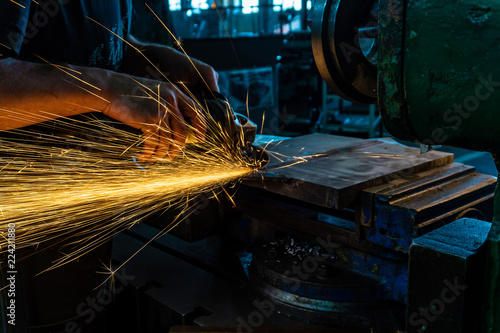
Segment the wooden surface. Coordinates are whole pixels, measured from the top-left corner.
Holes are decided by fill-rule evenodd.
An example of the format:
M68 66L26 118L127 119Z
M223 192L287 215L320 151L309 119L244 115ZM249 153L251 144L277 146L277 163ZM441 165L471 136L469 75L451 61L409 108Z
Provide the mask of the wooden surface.
M347 207L355 201L361 190L385 183L396 178L411 177L412 174L448 164L453 162L453 154L436 151L421 154L420 149L401 145L389 138L368 140L323 134L312 134L299 137L271 143L265 148L270 156L270 163L250 180L244 183L252 186L260 187L272 192L322 206L339 209Z

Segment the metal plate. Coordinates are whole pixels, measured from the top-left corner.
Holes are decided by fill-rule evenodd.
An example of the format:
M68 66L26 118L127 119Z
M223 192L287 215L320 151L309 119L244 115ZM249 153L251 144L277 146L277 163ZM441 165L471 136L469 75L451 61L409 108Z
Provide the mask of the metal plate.
M453 154L435 151L421 154L419 149L401 145L391 139L375 140L367 140L322 134L311 134L268 145L266 149L271 159L267 167L244 183L289 197L330 208L343 209L353 203L363 189L383 184L400 177L408 177L415 173L427 170L453 162Z

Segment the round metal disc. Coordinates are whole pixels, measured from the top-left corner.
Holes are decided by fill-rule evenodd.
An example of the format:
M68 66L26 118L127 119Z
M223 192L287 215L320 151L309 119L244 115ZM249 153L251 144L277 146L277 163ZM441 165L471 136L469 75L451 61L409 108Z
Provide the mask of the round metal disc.
M360 27L372 26L378 24L373 15L374 0L316 0L312 12L312 46L315 62L322 77L331 89L342 98L358 103L375 104L377 100L377 67L366 58L360 45L358 31Z

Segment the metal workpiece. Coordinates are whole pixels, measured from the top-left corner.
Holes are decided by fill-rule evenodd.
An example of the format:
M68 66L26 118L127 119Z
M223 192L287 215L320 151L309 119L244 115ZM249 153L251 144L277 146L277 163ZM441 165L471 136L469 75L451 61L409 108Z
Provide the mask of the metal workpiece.
M266 167L254 175L253 179L243 182L249 185L262 188L275 193L325 207L339 209L343 209L354 203L363 189L384 184L394 179L448 164L453 161L453 155L448 153L433 151L421 155L419 149L402 145L391 139L373 140L367 140L323 134L311 134L275 143L266 144L270 161Z
M428 332L453 332L460 333L479 332L484 311L484 300L483 287L485 279L484 270L486 249L483 245L491 227L491 223L473 219L460 219L416 239L410 249L408 292L407 333Z
M266 145L271 161L266 168L244 181L244 185L262 189L277 196L257 194L253 197L237 196L242 206L252 210L252 205L267 207L266 214L252 213L260 218L277 213L272 223L282 225L278 216L291 212L288 222L308 233L307 229L328 232L329 228L338 228L344 231L329 231L345 238L366 239L377 245L406 253L413 239L460 217L472 217L488 220L492 217L493 194L496 181L495 177L477 173L473 167L453 162L453 155L437 151L421 154L418 148L404 146L387 139L369 140L314 134ZM322 220L325 227L320 227L321 223L303 222L308 228L302 228L293 222L302 218ZM291 200L297 204L286 205L286 200ZM351 215L345 214L346 209L353 211Z

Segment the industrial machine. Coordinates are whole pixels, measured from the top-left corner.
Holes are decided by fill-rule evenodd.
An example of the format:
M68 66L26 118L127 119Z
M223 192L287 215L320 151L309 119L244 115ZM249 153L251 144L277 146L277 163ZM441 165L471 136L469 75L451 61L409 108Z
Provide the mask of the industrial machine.
M444 3L436 1L382 1L378 2L354 1L327 1L316 1L312 17L313 48L317 65L325 81L342 97L359 102L378 103L386 129L398 139L421 143L424 151L433 146L442 144L492 152L495 158L498 148L498 129L495 125L495 109L498 99L497 87L498 67L494 65L499 38L495 28L498 21L497 4L489 2L476 2ZM484 296L482 324L471 327L468 331L496 332L500 330L500 305L498 301L499 255L497 221L499 216L496 212L485 247L487 261L480 269L486 268L486 287L476 294ZM444 307L437 317L430 317L415 325L418 332L429 331L432 327L425 324L429 321L438 323L445 312ZM413 309L410 303L408 310L408 331L414 331L411 327ZM460 331L444 324L439 331ZM454 232L467 234L471 230L457 228ZM423 299L421 305L432 304L433 299ZM479 230L482 226L474 224L470 227ZM410 281L409 296L414 292ZM456 316L447 319L457 321ZM420 244L415 240L415 249Z
M127 283L132 295L117 295L123 303L140 310L138 315L127 314L125 320L135 318L133 323L148 333L176 325L205 326L205 332L214 332L213 327L232 327L233 331L251 332L268 327L281 327L281 332L288 332L290 327L303 328L305 333L314 328L327 327L330 332L371 332L418 332L423 326L443 332L472 332L481 320L481 288L484 277L484 251L479 251L491 226L486 220L491 219L495 177L476 173L474 168L453 162L453 154L432 151L422 155L419 149L403 146L390 139L368 140L321 134L263 142L270 160L265 168L239 184L233 198L235 205L201 198L195 205L196 211L174 234L190 243L168 234L154 242L126 265L125 274L136 277ZM157 232L151 226L141 225L115 238L114 259L117 264L123 262ZM219 232L206 238L208 225ZM155 262L163 263L159 269Z
M498 20L496 4L471 2L451 3L389 0L377 2L367 1L326 0L315 2L311 15L312 43L315 60L322 77L339 96L355 102L378 104L386 128L395 138L420 144L420 149L402 146L391 140L364 140L318 134L296 138L263 138L259 141L271 157L268 166L239 186L234 198L237 213L217 207L229 239L246 246L233 249L239 256L239 263L221 265L217 260L220 239L208 238L203 246L215 242L211 260L199 258L200 245L171 246L167 241L154 243L154 250L176 255L170 266L180 257L193 265L194 273L187 266L177 279L168 279L174 286L160 282L165 276L152 278L145 293L140 302L169 314L170 324L188 324L208 327L225 325L250 333L266 326L295 327L328 327L333 332L348 327L356 331L385 332L459 332L498 331L497 279L499 274L497 221L493 213L495 178L477 173L473 168L453 162L453 155L432 151L433 146L444 144L496 153L498 130L494 120L498 71L494 63L498 42L495 30ZM122 236L129 242L148 234L146 226ZM192 239L197 219L190 219L188 236ZM129 267L136 272L146 269L138 263ZM129 252L117 253L116 260L124 260ZM189 284L183 283L191 274L198 276ZM194 287L199 280L210 282Z
M442 144L496 152L498 133L494 114L500 77L495 64L499 38L495 33L499 17L498 4L490 3L386 0L378 2L355 0L318 0L311 11L312 44L315 60L322 77L339 96L355 102L378 104L386 129L398 139L420 143L420 147L404 146L392 139L362 139L322 134L313 134L294 138L266 136L255 136L255 129L242 118L224 113L219 117L247 135L234 137L247 157L269 160L264 168L226 190L230 195L223 198L200 197L191 202L190 214L173 232L149 243L169 216L163 215L127 230L114 238L112 259L115 266L128 262L118 273L113 300L97 298L96 306L82 301L83 319L91 322L101 315L113 330L141 332L338 332L497 332L500 316L497 281L500 274L498 208L493 209L496 178L478 173L473 167L453 162L453 154L432 150L433 146Z
M123 306L117 311L120 323L147 332L170 328L172 332L199 331L216 332L223 326L231 332L279 332L325 330L331 332L462 332L496 331L496 282L498 278L498 233L493 209L495 177L479 174L471 167L453 162L453 155L432 150L433 146L443 144L495 152L498 131L494 122L497 84L494 62L498 42L494 31L498 18L495 4L382 1L378 3L367 1L325 0L315 2L311 15L312 43L315 60L322 77L339 96L355 102L378 104L386 128L396 138L421 144L418 148L403 146L391 139L367 140L320 134L314 134L296 138L258 137L255 143L264 148L269 158L267 166L238 185L231 203L200 198L194 208L195 212L173 233L182 240L169 235L155 241L126 266L126 272L135 279L123 281L129 290L117 296L119 301L140 310L133 315ZM132 243L139 247L156 232L148 225L141 225L116 237L113 257L118 265L135 252ZM151 269L155 262L162 262L162 268ZM475 47L463 48L464 43L474 43Z

